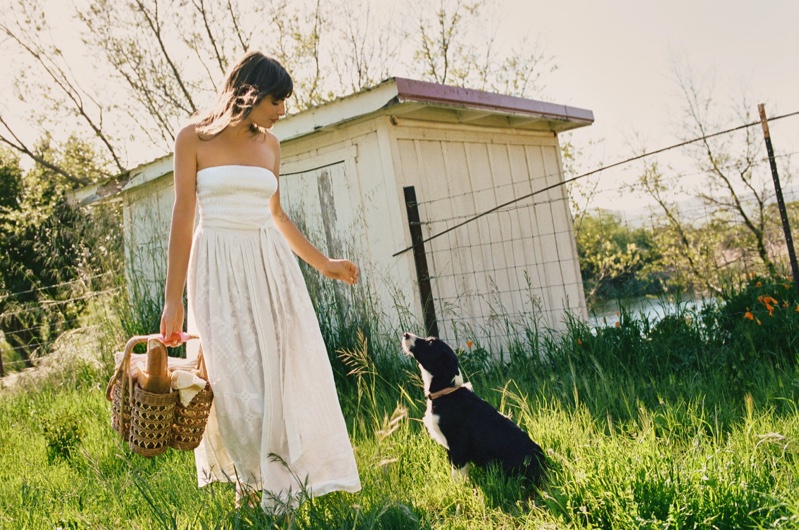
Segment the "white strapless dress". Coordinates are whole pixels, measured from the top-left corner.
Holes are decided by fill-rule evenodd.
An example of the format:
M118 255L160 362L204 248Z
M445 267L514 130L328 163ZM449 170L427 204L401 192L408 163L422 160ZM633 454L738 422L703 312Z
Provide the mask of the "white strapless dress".
M265 167L226 165L198 170L196 184L200 218L193 239L187 285L189 331L199 333L215 398L205 435L195 454L200 487L213 481L238 481L263 492L263 507L270 507L278 498L283 502L303 490L317 497L336 490L355 492L361 488L353 451L337 396L332 371L316 316L299 265L285 238L272 221L268 201L278 188L277 177Z

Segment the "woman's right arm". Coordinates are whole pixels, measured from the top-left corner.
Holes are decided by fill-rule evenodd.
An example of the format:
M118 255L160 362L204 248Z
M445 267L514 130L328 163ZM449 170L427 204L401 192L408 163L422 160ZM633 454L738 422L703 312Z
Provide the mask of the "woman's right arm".
M184 317L183 292L185 286L193 233L196 203L195 191L197 167L196 157L198 138L193 124L180 130L176 139L174 157L174 183L175 195L169 239L167 273L164 298L164 307L161 320L160 331L163 336L168 337L183 330Z

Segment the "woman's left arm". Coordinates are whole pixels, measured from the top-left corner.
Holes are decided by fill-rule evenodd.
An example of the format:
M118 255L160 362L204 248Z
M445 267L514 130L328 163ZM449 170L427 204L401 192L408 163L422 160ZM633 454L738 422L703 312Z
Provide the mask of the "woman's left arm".
M326 277L339 280L352 285L358 282L359 268L348 259L330 259L315 247L302 233L283 210L280 203L279 184L278 189L270 199L269 205L273 220L278 228L284 236L293 252ZM279 149L278 145L275 166L273 171L279 182Z

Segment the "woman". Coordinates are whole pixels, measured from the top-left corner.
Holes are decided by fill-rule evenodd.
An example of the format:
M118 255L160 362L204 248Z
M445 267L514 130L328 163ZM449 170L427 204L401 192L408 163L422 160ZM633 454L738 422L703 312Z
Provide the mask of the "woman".
M279 141L269 130L285 112L284 100L292 94L293 80L277 61L251 51L229 70L215 107L178 132L174 157L175 200L169 242L168 265L161 333L168 338L182 329L184 317L182 296L187 277L189 331L199 334L215 399L203 442L195 453L200 486L216 480L236 482L237 503L246 498L252 504L257 491L263 492L261 504L265 509L295 504L303 494L322 495L335 490L358 492L360 484L354 457L335 390L331 367L304 279L292 251L324 275L352 285L358 282L359 268L347 259L328 259L306 239L281 209L278 182L280 156ZM199 200L200 221L194 231L195 201Z

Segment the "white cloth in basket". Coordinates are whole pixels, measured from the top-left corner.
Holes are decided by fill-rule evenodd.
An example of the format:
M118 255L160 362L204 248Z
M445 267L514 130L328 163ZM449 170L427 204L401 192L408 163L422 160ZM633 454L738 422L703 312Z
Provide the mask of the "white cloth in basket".
M192 371L176 370L171 373L171 388L179 392L179 400L184 407L188 407L194 397L206 387L206 380L202 378Z

